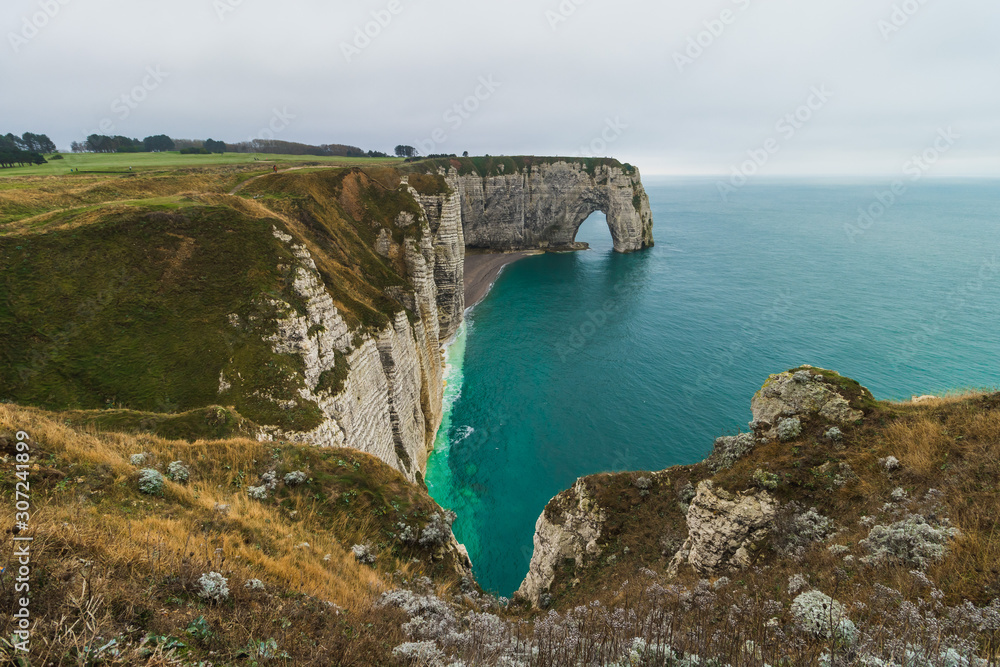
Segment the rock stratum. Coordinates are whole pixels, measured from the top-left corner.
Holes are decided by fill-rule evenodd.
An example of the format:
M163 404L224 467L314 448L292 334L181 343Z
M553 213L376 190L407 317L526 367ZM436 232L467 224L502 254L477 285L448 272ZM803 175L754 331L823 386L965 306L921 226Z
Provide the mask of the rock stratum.
M605 211L616 251L629 252L652 246L652 217L638 171L617 161L550 158L477 158L419 161L396 168L343 169L267 175L248 182L237 195L186 192L162 204L106 204L97 208L58 211L3 226L0 242L5 278L0 340L5 348L0 399L57 410L92 411L95 425L153 431L172 421L168 415L219 405L222 416L202 429L219 435L229 423L253 438L352 448L374 455L412 480L420 482L441 416L443 388L442 346L459 328L464 312L463 267L466 246L498 251L573 248L577 228L593 211Z

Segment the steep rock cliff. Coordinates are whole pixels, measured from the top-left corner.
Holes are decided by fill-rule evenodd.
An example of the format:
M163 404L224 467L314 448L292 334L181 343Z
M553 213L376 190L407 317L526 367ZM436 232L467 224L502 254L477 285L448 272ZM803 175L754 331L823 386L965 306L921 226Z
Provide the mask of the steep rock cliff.
M518 595L538 605L554 579L556 570L567 560L573 560L577 566L583 566L585 557L600 554L598 542L605 519L604 513L581 479L568 491L555 498L537 520L534 538L534 549L527 575L517 592Z

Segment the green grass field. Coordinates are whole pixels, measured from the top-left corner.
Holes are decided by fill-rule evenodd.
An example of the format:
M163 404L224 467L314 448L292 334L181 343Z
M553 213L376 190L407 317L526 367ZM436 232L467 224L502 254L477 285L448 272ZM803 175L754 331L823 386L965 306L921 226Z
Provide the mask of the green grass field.
M122 153L106 154L84 153L78 154L66 153L63 160L52 160L42 165L0 169L0 177L39 175L58 175L69 174L71 169L79 169L82 173L91 172L105 173L128 172L130 167L134 171L145 171L167 168L248 164L278 164L280 168L301 164L342 165L346 166L363 165L388 165L402 163L402 158L360 158L232 153L204 155L182 155L178 152L162 152L158 153Z

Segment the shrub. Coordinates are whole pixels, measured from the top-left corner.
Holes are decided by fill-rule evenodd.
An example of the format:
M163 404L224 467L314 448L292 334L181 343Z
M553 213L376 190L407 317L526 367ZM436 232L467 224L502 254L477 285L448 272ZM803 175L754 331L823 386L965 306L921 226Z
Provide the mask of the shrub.
M832 427L825 433L825 437L830 440L837 442L841 441L843 438L843 434L841 430L837 427Z
M442 513L435 513L423 529L419 541L421 545L428 546L437 546L445 544L451 537L451 528L457 516L452 510L446 510Z
M308 476L303 471L293 471L285 475L283 479L285 484L288 486L297 486L303 484L308 480Z
M735 436L727 436L716 439L713 452L709 460L712 469L716 471L732 467L736 462L745 456L758 444L753 432L748 433L741 433Z
M158 495L162 494L164 479L162 475L157 471L151 468L147 468L140 471L139 476L138 489L143 493L149 495Z
M149 454L143 453L132 454L129 460L131 465L138 467L144 465L146 462Z
M861 559L866 564L874 565L894 561L924 569L932 563L942 560L947 553L947 541L959 533L958 529L931 525L924 516L911 515L904 519L888 526L876 525L872 527L867 538L860 541L860 545L869 551L869 555Z
M781 441L789 441L799 436L802 431L801 420L797 417L791 417L780 420L777 427L777 432L778 436Z
M244 583L244 588L251 591L264 591L265 587L264 583L258 579L249 579Z
M251 486L247 489L249 497L253 499L262 501L268 499L268 487L264 485L259 486Z
M226 601L229 597L228 580L222 575L216 572L210 572L201 575L198 581L199 588L198 593L199 597L213 602L220 603Z
M429 667L434 666L443 665L446 656L436 645L434 641L423 641L421 642L408 642L398 646L393 649L393 655L398 659L408 664Z
M182 461L174 461L167 466L167 477L174 482L183 483L189 479L190 475L190 471L184 464Z
M777 489L779 481L778 475L764 471L758 467L753 474L753 480L760 488L772 490Z
M369 545L355 545L351 547L353 555L358 562L363 564L370 565L375 563L377 556L374 550Z
M797 596L792 602L790 611L798 626L802 631L813 636L826 639L834 638L849 644L854 642L857 637L857 630L854 624L847 616L845 607L839 602L817 590L811 590Z
M880 466L887 472L892 472L899 469L901 466L900 462L897 458L893 456L888 457L884 458L879 461Z

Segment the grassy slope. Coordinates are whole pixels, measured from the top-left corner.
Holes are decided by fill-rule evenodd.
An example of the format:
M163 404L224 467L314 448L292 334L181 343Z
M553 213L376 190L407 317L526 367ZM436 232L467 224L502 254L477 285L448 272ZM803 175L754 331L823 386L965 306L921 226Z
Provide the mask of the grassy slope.
M370 600L393 585L397 570L408 577L430 575L444 590L457 583L450 555L435 561L427 547L405 545L395 538L400 521L420 529L439 508L424 491L375 458L350 450L324 449L240 439L188 442L77 429L63 423L67 416L0 404L0 486L14 487L14 432L25 429L32 436L30 482L32 509L32 612L37 664L76 664L73 647L100 646L112 638L139 644L148 633L163 647L175 638L187 646L178 652L191 661L208 658L216 664L249 664L240 655L248 643L273 639L292 657L286 664L385 664L388 649L402 641L396 616L371 611ZM137 468L129 464L131 454L149 453L148 465L162 470L174 460L187 462L192 475L185 485L168 482L161 496L146 496L137 490ZM295 488L280 484L267 501L250 500L246 490L268 472L305 471L309 482ZM212 605L197 595L199 576L213 570L229 578L230 601ZM13 568L6 559L7 573L0 575L0 608L14 608ZM349 547L360 543L375 546L379 555L373 567L356 563ZM196 638L184 632L200 615L206 619L212 635ZM13 503L0 505L0 523L13 525ZM265 582L265 592L246 591L243 583L253 577ZM147 664L137 652L128 652L117 664ZM0 620L0 637L10 636L10 617ZM326 602L344 608L338 614Z
M275 312L266 300L275 297L303 309L291 287L293 258L287 246L272 235L273 227L288 231L310 248L333 299L352 328L381 328L401 306L384 295L386 287L408 288L401 254L387 261L372 250L380 229L388 229L396 243L420 234L416 225L402 230L393 223L400 212L420 214L393 169L329 169L268 175L247 184L238 197L221 194L252 173L226 168L170 171L74 182L32 177L8 181L13 187L0 194L20 193L31 211L50 211L27 218L0 208L15 219L0 228L0 398L55 409L91 409L118 407L157 414L192 410L222 403L254 423L308 430L320 422L318 407L302 399L294 410L280 409L262 393L281 399L298 399L300 359L273 353L263 341ZM219 396L219 377L222 370L234 388ZM325 380L332 386L343 380L342 373ZM239 316L239 327L229 323L231 314Z

